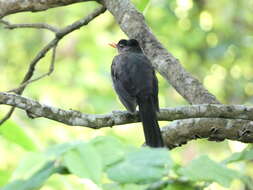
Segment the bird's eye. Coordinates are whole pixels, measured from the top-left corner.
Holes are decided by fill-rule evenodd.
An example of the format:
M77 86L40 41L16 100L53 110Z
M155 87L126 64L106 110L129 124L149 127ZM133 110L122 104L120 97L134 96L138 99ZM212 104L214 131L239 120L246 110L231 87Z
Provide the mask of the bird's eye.
M119 44L119 47L122 48L125 46L123 44Z

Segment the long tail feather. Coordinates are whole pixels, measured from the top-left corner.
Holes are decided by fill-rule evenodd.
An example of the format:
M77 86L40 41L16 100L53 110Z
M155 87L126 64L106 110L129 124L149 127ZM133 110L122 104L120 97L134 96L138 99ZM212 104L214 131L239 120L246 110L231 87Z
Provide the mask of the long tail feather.
M155 147L163 147L164 145L162 138L162 137L158 122L157 123L156 108L154 105L152 97L141 97L137 99L137 104L138 102L140 115L142 121L143 127L146 143L148 146Z

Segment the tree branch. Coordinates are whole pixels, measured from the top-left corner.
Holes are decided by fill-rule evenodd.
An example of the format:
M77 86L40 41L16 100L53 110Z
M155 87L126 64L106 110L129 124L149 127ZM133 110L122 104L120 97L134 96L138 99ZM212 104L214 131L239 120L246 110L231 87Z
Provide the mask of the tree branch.
M173 108L162 109L158 115L159 120L167 121L176 120L167 127L163 128L163 134L166 145L170 148L176 147L186 143L187 141L198 138L209 138L209 140L214 140L218 141L226 139L237 140L243 142L253 142L253 107L251 107L240 105L195 105L191 106L185 106ZM112 112L111 114L83 114L77 111L71 110L66 110L42 104L36 101L18 95L0 92L0 104L14 106L26 111L37 117L43 117L69 125L74 126L83 126L95 129L111 126L139 122L138 111L136 114L132 115L127 112L123 111Z
M27 24L29 23L19 24L12 24L9 22L5 20L0 20L1 23L5 24L5 28L8 29L26 28L31 28L42 29L46 29L55 33L59 32L58 31L58 28L52 26L45 23L31 23Z
M156 38L152 33L150 28L146 25L144 16L139 12L135 8L133 4L128 0L112 0L103 0L103 2L106 7L113 15L123 31L131 38L135 38L140 42L143 49L148 58L150 59L153 65L156 69L188 102L192 104L220 104L216 97L207 91L200 82L184 69L176 58L168 52Z
M0 18L14 13L28 11L34 12L47 10L47 9L56 7L69 5L75 3L89 1L91 0L10 0L0 0Z
M45 73L38 77L34 79L29 80L21 84L18 88L7 91L9 92L18 92L18 91L26 86L31 83L39 80L45 77L50 75L54 70L55 57L56 53L57 44L56 44L53 46L52 55L51 61L48 72Z
M54 28L56 32L55 34L55 38L48 43L44 48L40 50L33 60L32 60L30 64L27 72L24 78L19 87L8 91L13 91L17 94L21 95L27 85L44 77L51 74L53 72L55 55L55 49L53 50L53 54L51 63L49 71L46 74L42 75L38 78L31 80L35 70L35 68L37 64L48 52L48 51L57 46L58 43L63 37L72 32L87 24L95 18L106 11L106 7L100 7L95 10L83 19L79 20L68 26L60 30L55 28ZM2 125L5 121L9 119L15 109L13 106L2 120L0 120L0 125ZM12 25L6 21L1 22L10 27ZM34 28L38 28L38 24L37 26L35 23ZM29 26L32 27L32 25Z
M194 139L203 138L207 138L211 141L222 141L226 139L234 140L247 143L253 143L253 121L244 120L240 119L234 119L212 118L196 118L192 119L177 120L172 122L168 127L162 128L163 136L166 146L171 149L185 144L189 141Z

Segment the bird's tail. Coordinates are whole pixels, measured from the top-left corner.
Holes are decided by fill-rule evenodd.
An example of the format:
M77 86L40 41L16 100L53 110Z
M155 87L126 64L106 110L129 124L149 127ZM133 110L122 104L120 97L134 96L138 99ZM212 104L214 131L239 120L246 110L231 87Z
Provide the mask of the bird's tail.
M147 98L142 97L137 99L137 102L139 106L139 111L141 119L143 126L144 133L145 137L146 144L151 147L163 147L164 145L162 138L162 137L158 122L157 123L156 107L154 104L153 98L151 97L145 97Z

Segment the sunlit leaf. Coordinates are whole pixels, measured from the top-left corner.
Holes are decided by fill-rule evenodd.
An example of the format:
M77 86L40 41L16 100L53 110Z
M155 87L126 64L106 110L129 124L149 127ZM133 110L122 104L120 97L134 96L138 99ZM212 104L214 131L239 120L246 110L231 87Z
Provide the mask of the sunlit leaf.
M11 176L11 175L10 171L5 171L7 170L3 171L5 170L0 170L0 187L6 184L9 180Z
M60 144L55 145L46 150L45 155L52 158L56 158L60 156L71 149L74 148L79 145L85 144L84 142L80 141L71 141L69 142L68 142Z
M123 159L124 156L126 152L126 145L123 145L123 143L121 141L114 137L108 136L101 136L92 140L91 143L93 144L97 151L101 156L104 166L108 166L122 159Z
M25 155L23 159L22 158L17 168L13 172L11 180L26 179L30 178L32 176L46 164L49 160L49 158L44 155L43 154L43 153L30 152Z
M8 140L13 143L17 144L22 147L26 150L30 151L34 151L38 150L38 147L31 136L27 133L25 129L19 126L18 124L11 120L9 120L5 122L3 126L0 127L0 135L1 135Z
M107 170L108 175L111 179L120 183L149 183L158 180L168 172L168 168L172 165L172 161L170 159L169 155L168 150L164 149L141 148L140 150L133 152L127 154L125 160L114 165Z
M212 160L208 158L208 156L204 155L194 160L185 167L180 169L179 171L181 175L187 177L189 180L198 181L216 182L226 187L230 187L229 186L233 180L239 177L237 172L231 169L227 168L223 165Z
M249 176L241 175L240 177L241 181L245 184L246 187L247 185L248 190L253 190L253 181L251 177Z
M173 184L169 184L162 190L196 190L196 188L189 184L185 183L179 184L181 183L171 183Z
M144 0L138 1L140 0L136 0L134 1L133 1L138 10L144 13L146 12L144 11L148 8L149 8L150 5L148 4L150 4L152 0Z
M124 184L124 185L116 183L113 183L109 184L104 184L103 186L103 190L143 190L148 186L146 185L142 185L128 184Z
M227 163L226 164L240 161L247 160L253 160L253 151L251 148L250 150L246 149L247 150L242 150L244 151L234 153L228 157L228 158L223 161L223 163Z
M87 143L87 144L78 145L78 146L72 149L65 153L63 157L64 161L64 165L68 168L69 171L78 176L82 178L88 178L90 179L97 184L100 183L101 178L102 174L102 162L100 156L97 152L95 148L91 145Z
M57 173L62 169L58 167L56 167L54 162L47 162L42 168L29 178L26 180L16 180L7 185L0 190L38 190L44 183L52 174Z

